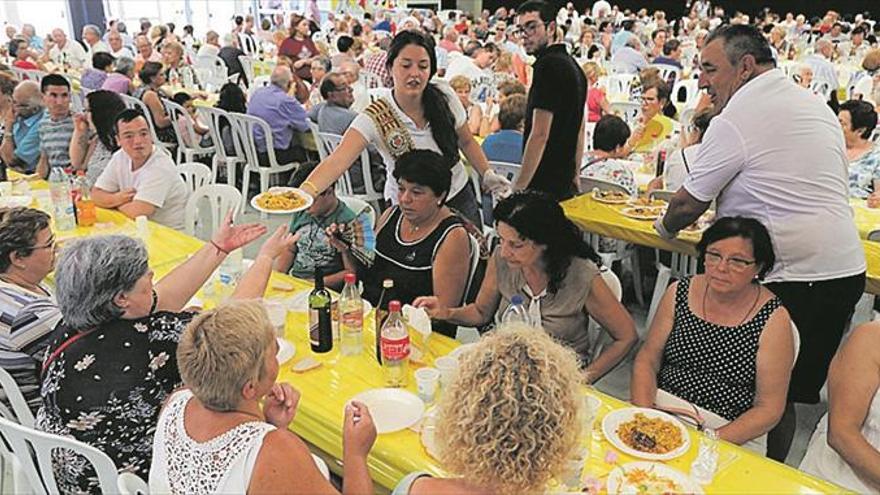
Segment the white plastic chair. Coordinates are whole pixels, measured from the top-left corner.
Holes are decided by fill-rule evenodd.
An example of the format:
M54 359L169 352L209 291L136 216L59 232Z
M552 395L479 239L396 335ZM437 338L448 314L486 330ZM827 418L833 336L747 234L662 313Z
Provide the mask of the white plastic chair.
M613 113L619 116L632 128L638 124L638 117L641 110L640 104L635 102L612 102L610 105Z
M70 450L86 458L94 467L98 480L98 486L103 493L111 493L119 489L117 468L111 459L98 449L77 440L35 430L15 423L5 418L0 418L0 432L12 450L35 493L58 494L59 490L53 469L52 452L58 448ZM141 492L148 493L147 484L141 480Z
M699 81L696 79L679 79L673 86L671 96L673 103L680 103L686 106L693 106L697 101L699 94Z
M244 209L250 182L250 176L255 173L259 175L260 181L260 193L266 192L269 188L271 176L295 170L300 166L299 162L279 163L275 155L273 135L272 130L268 123L259 117L235 113L228 113L229 117L238 128L244 145L244 152L246 157L243 181L242 207ZM261 129L264 137L268 162L268 166L261 166L259 162L259 152L257 148L254 132L257 128ZM261 214L262 218L266 214Z
M661 300L669 284L672 279L679 279L695 275L697 272L697 257L676 252L670 252L671 257L669 266L658 261L654 263L657 270L657 275L648 312L645 326L640 338L644 337L652 322L658 308Z
M250 98L257 89L268 86L271 83L270 76L266 75L258 76L253 79L254 80L249 80L250 84L248 91L248 98Z
M380 87L376 88L372 88L367 90L370 102L371 103L379 99L384 92L384 88Z
M30 428L34 426L34 418L18 385L10 374L4 369L0 367L0 386L12 409L7 407L4 403L0 402L0 416L9 420ZM3 482L7 473L11 470L12 478L12 486L15 493L21 493L32 492L25 472L14 454L8 447L6 443L0 440L0 479L0 486L8 486L9 482ZM7 462L11 463L7 470Z
M475 278L477 269L480 259L480 249L479 242L473 236L468 235L470 246L469 274L464 294L469 294L472 289L473 284L476 282ZM459 326L456 331L456 340L463 344L473 343L479 340L480 336L479 331L473 327L465 327Z
M208 125L213 145L212 172L216 181L221 164L226 167L227 179L227 184L236 186L236 170L238 165L244 163L246 158L240 133L237 124L233 122L229 112L221 109L204 107L198 110L208 116ZM224 123L228 124L234 147L233 154L227 153L222 137L222 128Z
M659 75L662 80L668 82L672 81L672 85L673 84L678 81L681 75L681 69L675 66L667 64L652 64L648 67L655 68L659 71Z
M205 55L196 57L193 66L203 90L210 91L214 88L218 88L227 82L228 69L224 60L218 56L212 55Z
M373 180L369 152L366 147L360 154L361 173L365 193L355 193L352 183L351 174L351 168L348 168L336 182L336 192L340 195L356 197L371 203L378 209L379 203L384 197L384 191L376 191ZM341 142L342 136L319 131L316 124L309 119L309 124L311 131L314 136L320 159L325 160Z
M588 334L592 343L590 347L589 354L592 361L596 358L611 339L609 335L603 329L591 316L588 321ZM616 299L621 302L622 296L622 285L618 277L609 267L605 266L600 270L600 275L605 283L609 288Z
M171 120L177 141L176 160L178 164L185 162L194 162L196 156L202 156L210 154L215 150L212 148L205 148L200 145L201 136L196 133L193 120L189 113L182 106L171 100L163 99L162 103ZM187 145L183 135L187 136L191 145ZM181 127L180 117L183 116L183 126Z
M214 177L211 169L202 163L195 162L181 163L177 168L178 171L183 178L187 185L188 190L192 193L201 187L213 183Z
M209 235L217 231L223 218L229 210L233 210L233 217L237 214L242 203L242 195L235 187L224 184L208 184L197 189L189 196L185 208L185 231L190 235L195 235L200 213L199 203L203 198L208 201L208 211L211 215L210 231Z
M810 88L812 92L823 97L827 101L831 99L831 94L835 89L828 82L821 80L813 80L811 83Z
M633 74L612 74L599 79L599 85L604 88L609 96L610 97L614 95L624 95L628 98L631 91L632 84L636 79L637 76Z
M122 495L149 495L149 487L142 479L133 473L123 472L118 475L117 484L118 492Z
M40 84L43 77L47 75L47 72L39 70L25 70L25 72L27 79L35 82Z
M254 78L255 78L254 59L247 55L239 55L238 59L241 64L243 70L249 84L253 84Z

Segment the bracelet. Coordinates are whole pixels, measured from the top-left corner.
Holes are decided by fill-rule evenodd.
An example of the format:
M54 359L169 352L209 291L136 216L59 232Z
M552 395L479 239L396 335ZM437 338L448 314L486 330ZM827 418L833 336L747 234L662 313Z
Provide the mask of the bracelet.
M312 188L311 189L313 193L313 196L318 196L319 192L319 191L316 185L310 181L309 180L305 180L305 181L301 183L300 188L303 189L306 187Z
M217 251L226 255L229 255L229 252L221 248L215 241L211 240L210 242L217 250Z

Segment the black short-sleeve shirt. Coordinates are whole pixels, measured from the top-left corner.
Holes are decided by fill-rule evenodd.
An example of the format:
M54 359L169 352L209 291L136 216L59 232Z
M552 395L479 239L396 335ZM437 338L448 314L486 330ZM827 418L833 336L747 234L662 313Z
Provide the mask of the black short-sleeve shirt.
M567 52L564 45L557 44L549 46L540 52L534 65L533 82L529 92L525 125L524 146L531 132L533 112L537 108L552 112L553 118L550 131L550 135L537 169L528 187L537 190L546 192L558 200L568 199L576 194L574 183L576 164L580 162L576 156L577 139L583 119L587 91L586 78L574 59Z

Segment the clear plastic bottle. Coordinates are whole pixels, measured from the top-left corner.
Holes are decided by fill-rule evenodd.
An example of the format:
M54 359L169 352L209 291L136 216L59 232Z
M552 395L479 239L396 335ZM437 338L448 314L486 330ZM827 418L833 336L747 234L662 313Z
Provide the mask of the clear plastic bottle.
M381 343L382 365L387 387L405 387L407 383L407 363L410 351L410 342L409 335L401 315L401 301L394 300L389 302L389 314L381 330Z
M74 229L76 225L74 213L74 206L71 200L70 193L70 187L68 178L64 172L60 167L52 167L49 177L50 192L53 205L53 213L55 224L55 229L59 231L65 231Z
M716 431L712 429L706 429L701 437L697 456L691 465L690 475L694 480L703 485L710 484L714 478L717 470L719 457L718 444L718 436Z
M511 297L510 306L504 311L502 318L502 323L506 324L509 323L525 323L529 325L533 324L527 310L524 305L524 301L522 295L516 294Z
M339 298L339 324L341 353L346 356L352 356L361 354L363 347L363 328L364 316L362 299L356 285L357 280L354 273L346 273L344 277L345 285Z

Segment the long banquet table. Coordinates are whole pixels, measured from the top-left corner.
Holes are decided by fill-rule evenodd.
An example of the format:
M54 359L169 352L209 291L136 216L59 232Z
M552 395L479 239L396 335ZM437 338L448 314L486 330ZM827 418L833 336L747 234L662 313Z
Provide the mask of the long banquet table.
M604 236L626 241L634 244L692 255L696 254L695 247L700 238L699 234L683 232L675 240L665 240L656 233L651 221L636 220L625 217L619 212L625 205L613 205L601 203L593 199L590 194L584 194L561 203L566 215L583 230ZM880 243L867 240L867 235L875 229L880 228L880 210L870 210L864 207L863 201L853 201L854 219L861 236L867 263L867 278L865 291L875 295L880 295ZM834 250L832 245L825 248Z
M295 357L281 366L279 380L289 382L302 393L296 417L289 427L327 460L333 472L341 473L343 407L354 395L365 390L384 386L381 369L373 357L374 341L373 324L365 325L363 354L351 357L339 355L337 348L324 355L313 355L308 344L307 315L303 312L288 311L284 337L296 347ZM704 487L707 493L840 493L844 490L834 484L821 480L728 443L720 442L720 468L712 483ZM426 471L435 475L445 475L441 465L425 451L416 432L404 430L379 436L368 460L371 475L381 491L389 491L406 474L413 471ZM145 241L149 251L150 263L158 278L164 276L202 246L203 242L185 234L150 222ZM602 401L595 425L596 434L584 435L584 445L589 445L591 454L583 470L583 477L602 483L614 467L637 459L618 451L598 433L603 416L612 410L627 407L626 403L591 389L590 392ZM136 234L134 223L119 212L99 209L97 226L55 233L60 240L106 233ZM298 292L311 289L310 282L273 272L266 295L270 299L290 300ZM455 341L435 333L428 341L427 362L446 354L459 345ZM686 473L697 453L700 435L696 430L689 429L691 446L687 454L666 463ZM294 373L290 365L305 356L312 356L323 365L304 373ZM217 304L216 295L200 294L206 308ZM33 190L45 189L45 181L31 182ZM408 390L415 391L414 382L411 375Z

